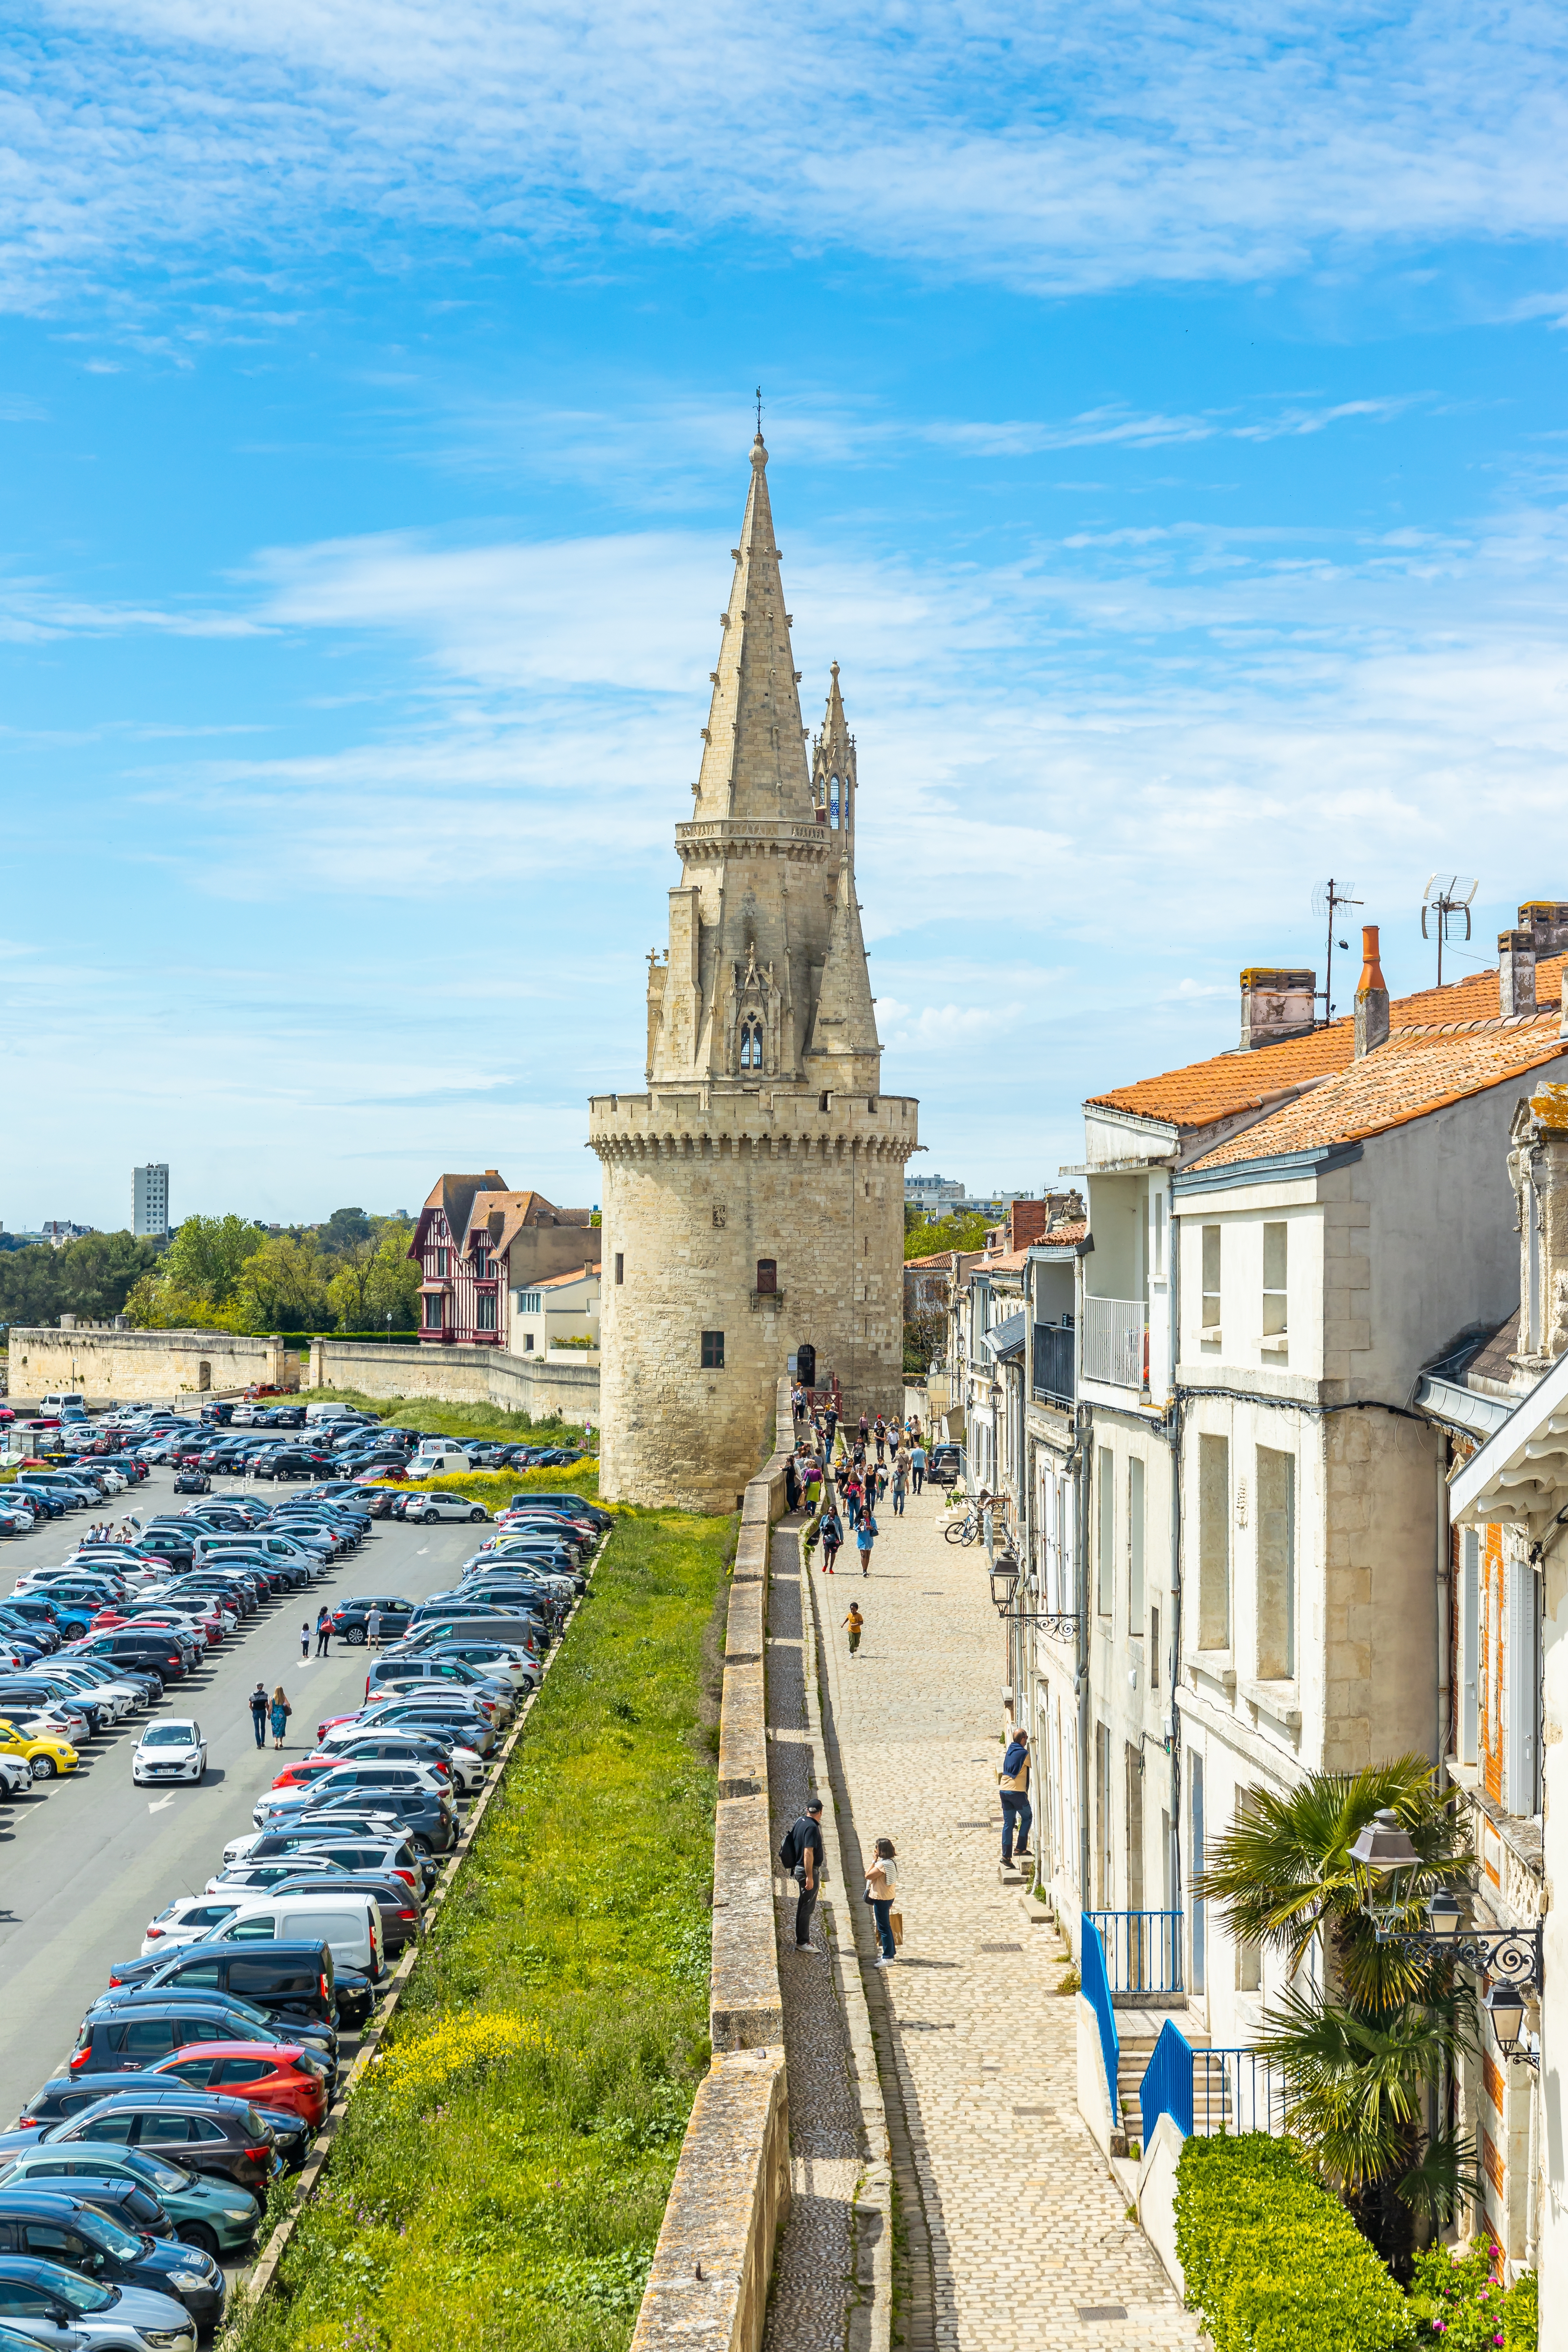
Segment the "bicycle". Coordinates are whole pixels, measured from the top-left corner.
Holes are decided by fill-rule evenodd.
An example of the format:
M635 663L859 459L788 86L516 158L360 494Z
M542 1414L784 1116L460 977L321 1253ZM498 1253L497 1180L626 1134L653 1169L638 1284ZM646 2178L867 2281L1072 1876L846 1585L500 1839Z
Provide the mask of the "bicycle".
M945 1539L950 1543L967 1547L978 1540L981 1533L980 1516L971 1507L962 1514L952 1514L949 1517L943 1530Z

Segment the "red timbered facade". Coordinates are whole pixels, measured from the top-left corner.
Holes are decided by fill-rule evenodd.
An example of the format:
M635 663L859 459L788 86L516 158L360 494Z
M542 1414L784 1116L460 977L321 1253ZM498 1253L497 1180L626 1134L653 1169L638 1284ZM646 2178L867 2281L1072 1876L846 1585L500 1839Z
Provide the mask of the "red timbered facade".
M419 1339L431 1345L508 1346L516 1290L597 1255L598 1229L592 1226L589 1211L559 1209L536 1192L511 1192L494 1169L479 1173L443 1175L422 1209L408 1255L421 1268Z

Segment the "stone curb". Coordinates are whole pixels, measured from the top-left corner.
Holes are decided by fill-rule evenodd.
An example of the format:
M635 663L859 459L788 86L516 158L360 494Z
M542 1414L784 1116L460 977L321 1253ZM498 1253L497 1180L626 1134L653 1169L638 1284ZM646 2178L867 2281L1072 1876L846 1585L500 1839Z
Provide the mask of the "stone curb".
M888 2120L877 2061L877 2053L855 1935L854 1888L861 1883L862 1866L858 1850L851 1852L852 1826L847 1809L839 1804L837 1778L832 1771L821 1720L820 1694L824 1667L816 1591L798 1530L793 1530L803 1587L809 1586L810 1625L808 1670L803 1676L815 1786L832 1808L846 1916L841 1936L835 1905L826 1901L821 1905L833 1925L830 1950L835 1986L847 2025L851 2075L859 2109L865 2161L854 2200L857 2283L863 2295L847 2315L847 2352L889 2352L892 2297L892 2168ZM862 2217L876 2216L875 2226L868 2231Z
M557 1640L544 1662L540 1685L525 1698L483 1790L435 1885L420 1937L408 1948L392 1975L377 2013L320 2129L312 2151L295 2180L293 2204L268 2238L252 2270L235 2282L226 2321L226 2332L252 2312L268 2291L294 2231L328 2165L353 2093L378 2049L421 1955L426 1939L453 1891L458 1873L498 1790L546 1677L560 1654L585 1593L574 1599ZM615 1532L611 1528L593 1558L589 1584Z

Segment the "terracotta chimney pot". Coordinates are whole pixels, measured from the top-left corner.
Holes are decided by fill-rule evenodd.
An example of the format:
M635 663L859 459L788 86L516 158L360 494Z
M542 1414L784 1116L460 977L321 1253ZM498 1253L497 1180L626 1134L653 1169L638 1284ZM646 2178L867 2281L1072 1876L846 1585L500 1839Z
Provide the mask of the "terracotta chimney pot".
M1363 968L1354 999L1355 1057L1360 1059L1386 1041L1390 1031L1390 999L1379 960L1379 926L1363 926Z

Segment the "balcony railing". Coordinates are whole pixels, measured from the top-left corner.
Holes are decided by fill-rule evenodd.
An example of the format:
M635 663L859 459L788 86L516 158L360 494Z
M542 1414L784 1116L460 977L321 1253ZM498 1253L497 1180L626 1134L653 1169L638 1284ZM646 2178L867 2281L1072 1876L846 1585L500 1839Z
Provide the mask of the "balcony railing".
M1074 1401L1076 1391L1074 1358L1076 1333L1071 1325L1062 1327L1036 1323L1033 1335L1032 1389L1035 1398L1069 1406Z
M1102 1945L1110 1990L1113 1996L1180 1992L1183 1989L1183 1914L1178 1910L1096 1911L1086 1915L1097 1927Z
M1088 1296L1083 1299L1082 1366L1084 1377L1138 1391L1148 1384L1148 1328L1144 1302Z

